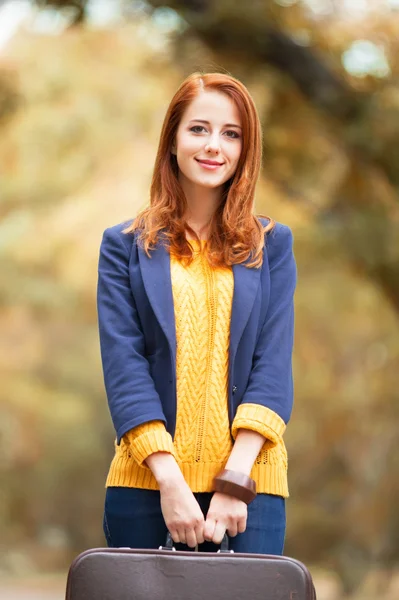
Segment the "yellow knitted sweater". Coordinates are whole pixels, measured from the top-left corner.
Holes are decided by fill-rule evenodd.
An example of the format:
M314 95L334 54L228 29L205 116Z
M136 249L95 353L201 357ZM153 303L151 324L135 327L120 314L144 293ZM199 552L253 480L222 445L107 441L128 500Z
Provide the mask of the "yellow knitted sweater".
M192 492L211 492L213 478L224 468L233 446L230 434L228 412L228 372L229 330L234 284L232 267L211 267L196 240L189 240L195 252L192 264L186 267L171 253L171 275L175 316L177 345L176 366L177 388L177 411L174 441L162 421L151 421L135 427L124 435L119 446L115 443L115 453L108 474L105 486L123 486L157 490L159 486L145 460L152 452L165 451L173 454ZM287 454L282 436L286 426L283 420L273 411L261 405L245 403L238 407L232 426L231 434L235 440L239 428L251 429L264 435L266 440L253 465L251 476L256 482L258 493L271 493L285 497L289 496L287 480ZM280 440L275 446L267 437L270 431ZM201 240L201 247L205 245L207 241Z

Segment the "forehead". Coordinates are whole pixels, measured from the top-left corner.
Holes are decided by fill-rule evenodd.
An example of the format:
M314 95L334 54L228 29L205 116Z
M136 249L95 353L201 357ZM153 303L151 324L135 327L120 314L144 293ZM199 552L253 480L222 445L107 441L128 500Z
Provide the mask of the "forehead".
M230 97L223 93L215 91L202 92L195 98L191 102L183 115L182 120L187 121L194 119L204 119L216 124L222 125L227 122L241 125L241 121L240 114L236 105Z

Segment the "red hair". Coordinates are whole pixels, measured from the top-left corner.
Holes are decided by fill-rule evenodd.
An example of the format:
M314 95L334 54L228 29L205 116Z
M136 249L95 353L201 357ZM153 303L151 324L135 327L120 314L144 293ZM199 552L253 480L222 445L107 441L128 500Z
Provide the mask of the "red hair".
M210 221L206 252L210 264L214 266L225 266L243 262L252 255L252 260L245 266L252 267L261 267L263 260L264 234L274 229L275 221L268 216L269 223L264 227L258 218L253 212L254 206L255 188L259 175L262 157L262 129L254 102L248 90L240 81L229 75L222 73L206 73L194 72L182 82L171 101L163 122L150 190L150 206L141 211L123 233L129 233L140 230L137 240L145 250L148 256L158 240L158 233L162 230L170 246L170 251L187 264L191 263L193 252L186 238L187 229L198 240L197 235L185 221L183 215L186 214L187 200L178 179L178 167L176 155L172 154L171 149L181 118L191 101L200 93L207 90L223 93L233 100L239 111L242 122L242 150L235 173L223 186L222 199Z

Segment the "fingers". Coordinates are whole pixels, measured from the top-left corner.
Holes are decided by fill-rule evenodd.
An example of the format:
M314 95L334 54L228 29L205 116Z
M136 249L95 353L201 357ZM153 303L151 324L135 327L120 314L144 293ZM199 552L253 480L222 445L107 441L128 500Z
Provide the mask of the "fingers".
M211 517L207 517L207 519L205 523L203 533L205 540L210 541L212 541L216 525L216 521L212 518Z
M166 486L162 488L160 496L162 513L166 525L174 542L185 544L193 548L198 544L204 541L203 537L204 515L202 510L192 491L190 489L186 483L181 488L177 489L176 486Z
M226 525L225 523L221 521L217 521L212 539L212 540L215 544L219 544L222 542L224 535L226 531Z
M186 531L186 543L189 547L193 548L197 545L197 541L196 534L194 529L191 529Z
M186 544L186 531L184 527L180 527L177 531L178 531L178 535L179 537L180 543Z
M174 542L185 544L192 548L198 544L202 544L205 540L220 545L226 532L231 537L237 536L237 534L245 532L247 524L247 507L244 503L233 498L230 501L230 506L226 506L226 498L223 498L222 504L219 497L215 494L212 500L205 520L199 505L194 505L194 514L179 515L178 519L174 513L172 520L165 520Z
M169 531L174 542L177 543L182 543L187 545L190 547L195 548L196 545L204 542L203 527L204 529L204 522L200 522L194 527L196 528L191 527L181 526L175 529L169 527Z
M227 529L227 532L230 537L234 537L236 536L238 532L237 527L231 527Z
M169 530L172 538L175 543L183 543L193 548L198 544L202 544L205 540L210 541L216 544L221 544L226 531L229 537L234 537L239 533L245 532L246 528L246 519L242 518L228 527L225 522L212 519L197 524L195 528L184 528L180 527L179 529Z
M245 532L247 523L247 519L248 518L244 517L240 519L239 519L237 523L237 529L238 533L242 533Z
M230 537L235 537L239 533L245 532L246 528L246 517L242 517L236 521L232 520L228 523L222 520L216 520L212 518L207 518L204 528L204 538L209 541L211 541L216 544L220 544L226 531Z
M171 527L168 527L168 529L173 541L176 543L180 543L180 537L176 529L172 529Z
M195 533L196 539L198 544L202 544L205 540L204 535L204 526L205 522L203 520L202 522L198 524L195 528Z

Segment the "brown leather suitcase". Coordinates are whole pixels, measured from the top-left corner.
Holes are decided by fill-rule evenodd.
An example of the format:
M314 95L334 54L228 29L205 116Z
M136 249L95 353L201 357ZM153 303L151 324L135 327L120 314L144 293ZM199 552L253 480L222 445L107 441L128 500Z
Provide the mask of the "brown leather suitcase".
M76 557L70 567L67 581L66 600L245 600L315 600L316 596L311 576L306 566L297 560L284 556L236 553L228 549L228 539L226 535L217 553L182 551L176 551L169 533L165 545L157 549L101 548L87 550Z

